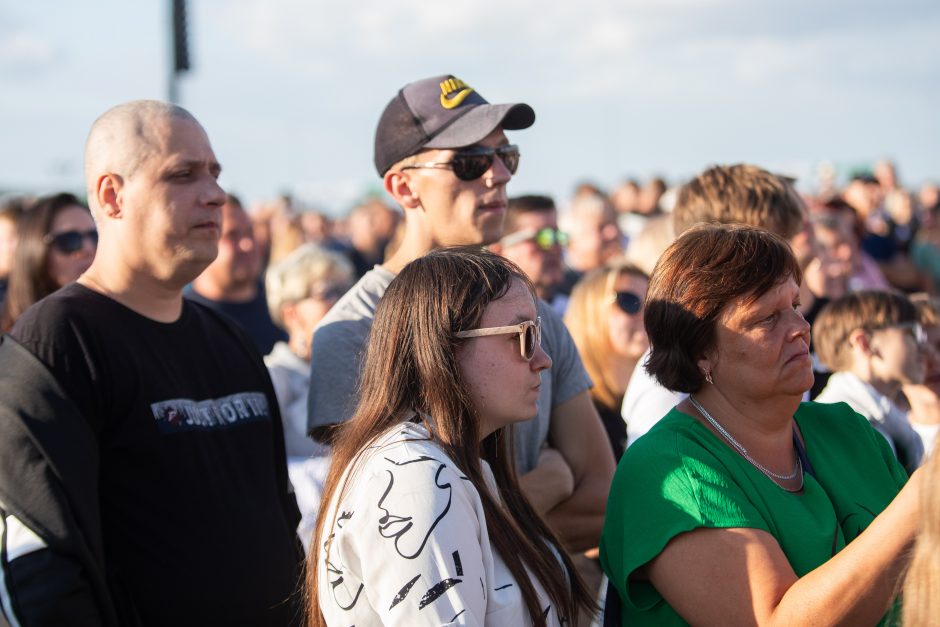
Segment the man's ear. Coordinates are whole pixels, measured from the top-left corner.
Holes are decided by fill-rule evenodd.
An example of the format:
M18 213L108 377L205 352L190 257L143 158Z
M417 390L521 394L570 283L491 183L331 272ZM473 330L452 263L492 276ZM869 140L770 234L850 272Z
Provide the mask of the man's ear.
M502 255L503 253L503 246L498 241L493 243L489 244L485 247L492 253Z
M122 195L124 183L123 179L120 175L113 173L102 174L97 180L95 188L95 197L97 204L101 209L101 213L108 218L118 219L122 219L122 206L123 202Z
M418 192L409 176L401 171L390 171L385 174L383 181L385 190L390 194L403 209L415 209L421 206Z

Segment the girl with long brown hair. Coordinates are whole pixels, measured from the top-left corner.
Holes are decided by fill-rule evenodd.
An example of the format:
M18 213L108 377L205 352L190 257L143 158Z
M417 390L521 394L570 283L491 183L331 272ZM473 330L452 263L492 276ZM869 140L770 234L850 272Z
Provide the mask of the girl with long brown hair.
M473 247L438 250L408 264L392 283L378 307L366 353L357 410L336 440L308 565L309 625L436 625L452 622L476 625L558 625L594 604L558 541L522 495L514 472L511 424L536 416L540 374L552 364L542 348L533 287L519 268L503 258Z

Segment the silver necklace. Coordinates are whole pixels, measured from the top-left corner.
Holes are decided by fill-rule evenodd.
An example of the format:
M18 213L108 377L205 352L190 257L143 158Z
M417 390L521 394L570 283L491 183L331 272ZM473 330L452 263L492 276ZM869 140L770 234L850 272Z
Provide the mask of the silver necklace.
M803 482L802 463L799 455L798 455L792 472L788 475L783 475L775 473L762 465L753 458L741 444L734 439L731 435L694 397L690 395L689 399L693 405L702 415L719 433L722 437L750 463L769 478L779 485L779 481L789 481L799 476L801 480L799 487L793 490L780 486L782 488L791 492L796 492L803 488Z

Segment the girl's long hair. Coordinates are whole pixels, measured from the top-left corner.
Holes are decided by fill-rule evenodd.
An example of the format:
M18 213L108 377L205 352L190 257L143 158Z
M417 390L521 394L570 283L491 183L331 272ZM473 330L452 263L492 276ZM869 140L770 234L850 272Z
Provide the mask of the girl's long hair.
M438 250L408 264L390 285L375 313L361 377L359 403L352 419L341 427L335 442L307 567L308 626L326 626L319 604L318 564L328 555L330 530L325 528L332 500L341 501L347 485L341 483L343 473L372 441L416 412L429 418L431 437L475 486L482 502L490 540L518 584L529 613L536 625L541 624L542 608L526 567L542 585L560 615L572 621L580 608L595 609L592 598L558 540L521 493L515 472L511 428L501 428L480 441L480 421L459 371L457 352L464 340L455 337L456 332L477 328L488 304L506 295L514 279L522 281L534 296L534 288L522 271L508 260L474 246ZM489 463L496 480L498 495L491 495L483 477L481 458ZM558 548L561 564L549 547L549 543Z
M907 627L928 627L936 624L940 613L940 458L939 449L936 444L933 454L929 457L924 469L925 475L922 485L921 504L921 528L917 537L911 561L903 585L902 605L903 625Z
M28 307L57 290L61 287L51 277L49 271L48 245L45 241L45 237L50 231L55 217L64 209L76 206L88 209L76 196L69 193L60 193L55 195L39 199L20 217L17 223L17 244L2 313L0 313L0 331L7 332Z

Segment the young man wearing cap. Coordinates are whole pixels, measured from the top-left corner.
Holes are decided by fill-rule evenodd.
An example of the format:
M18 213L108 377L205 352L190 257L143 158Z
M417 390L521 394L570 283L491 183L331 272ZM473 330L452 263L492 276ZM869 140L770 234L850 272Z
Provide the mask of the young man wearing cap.
M329 441L329 427L347 420L355 407L360 360L377 304L394 277L407 263L437 248L452 245L491 244L500 238L507 204L506 186L518 166L519 150L510 144L503 130L521 130L534 124L535 113L527 104L491 104L464 82L447 75L417 81L402 88L386 107L376 130L374 160L387 192L399 203L405 214L405 231L401 245L391 258L365 275L336 305L313 333L309 425L313 438ZM570 551L596 547L614 465L602 426L587 392L590 383L567 329L546 303L539 301L538 308L542 323L544 348L553 360L553 367L542 379L538 416L516 429L516 461L526 495L562 535Z

